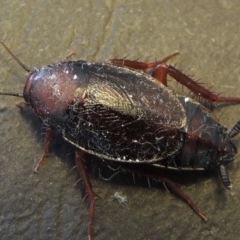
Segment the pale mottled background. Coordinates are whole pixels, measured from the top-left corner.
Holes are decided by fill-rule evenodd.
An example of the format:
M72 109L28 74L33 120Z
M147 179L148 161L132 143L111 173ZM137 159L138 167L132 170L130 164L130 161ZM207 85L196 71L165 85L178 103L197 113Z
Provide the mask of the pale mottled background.
M240 76L239 62L240 52L239 42L240 36L240 4L238 0L190 1L171 0L149 1L120 0L108 1L55 1L7 1L1 0L0 17L0 37L31 69L63 59L71 50L76 51L78 58L93 61L102 61L116 56L121 57L128 55L133 59L153 60L160 58L178 49L182 54L172 61L179 67L205 82L215 90L229 96L239 96ZM14 104L15 98L0 97L0 239L87 239L88 209L82 202L79 187L74 185L78 178L71 162L72 154L68 147L64 150L58 151L62 143L54 143L53 152L39 174L34 174L33 169L43 151L43 130L33 114L25 110L22 115ZM182 202L167 192L160 186L151 190L144 186L136 186L130 181L121 185L121 178L114 182L104 182L95 177L92 181L96 191L102 197L97 202L97 206L94 228L94 239L127 239L155 240L164 239L239 239L240 231L240 212L239 208L240 198L240 156L237 154L235 162L229 170L233 183L233 191L228 191L222 188L216 173L212 178L204 176L193 181L189 178L184 182L189 182L184 189L195 201L210 219L209 224L203 224L197 216ZM22 92L25 81L24 72L1 46L0 51L0 91ZM230 106L232 107L215 110L215 114L225 126L231 128L239 118L240 106ZM118 203L110 201L110 197L117 191L121 192L129 198L128 209L124 210ZM234 142L240 147L240 136ZM93 170L92 177L98 170Z

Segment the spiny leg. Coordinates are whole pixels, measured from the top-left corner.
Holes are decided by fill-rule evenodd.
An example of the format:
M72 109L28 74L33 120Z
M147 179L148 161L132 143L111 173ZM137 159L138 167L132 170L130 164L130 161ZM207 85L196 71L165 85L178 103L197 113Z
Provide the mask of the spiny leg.
M43 153L42 157L35 167L34 170L35 173L36 171L36 174L45 161L49 154L50 144L52 139L53 131L50 129L49 128L46 132L45 138L45 142L44 155Z
M113 59L109 60L115 65L119 65L129 67L134 69L145 70L153 68L157 68L153 71L152 76L152 77L156 78L159 81L166 86L167 86L167 73L168 73L166 68L160 68L159 66L165 65L163 64L165 63L170 59L179 54L181 54L177 51L176 51L162 59L154 62L148 63L144 62L136 61L121 59Z
M92 238L92 231L94 219L95 205L95 196L96 196L92 188L85 166L84 161L83 163L84 152L78 149L77 149L75 153L76 155L76 164L83 183L85 188L85 190L90 201L89 214L88 234L88 240L91 240Z
M76 164L82 180L84 184L87 195L90 200L89 217L90 218L88 228L88 239L91 240L92 238L92 231L94 219L95 201L95 196L96 196L92 189L92 186L89 180L85 167L85 165L82 159L83 159L84 153L80 150L76 150ZM34 170L34 172L38 172L39 168L42 166L46 159L49 154L50 145L52 138L53 132L50 128L46 131L45 140L45 146L44 153L41 159L36 166Z
M208 219L201 211L187 194L185 194L177 184L173 182L168 178L162 174L158 173L156 173L152 167L153 166L145 166L147 165L141 166L137 166L129 164L121 164L122 169L126 170L126 171L150 178L154 180L158 180L158 181L163 183L164 185L170 187L174 194L175 194L179 197L185 202L186 202L191 209L202 219L202 221L206 222L209 220Z
M167 73L178 82L185 86L195 94L200 97L212 103L240 103L240 98L238 97L222 97L216 94L215 94L202 86L198 83L196 82L188 76L184 74L183 73L172 66L170 65L161 65L163 66L159 66L159 68L162 67L167 69Z
M142 70L145 70L156 67L157 65L165 63L170 59L175 56L179 54L181 54L177 51L174 52L165 57L161 60L149 63L131 60L123 59L111 59L110 62L115 65L125 66L130 68Z
M120 59L114 59L110 60L112 64L124 66L136 69L142 70L146 70L151 68L155 68L153 71L152 76L162 83L166 86L167 86L167 75L169 75L178 82L189 89L190 90L197 96L202 98L210 102L211 103L240 103L240 98L238 97L222 97L212 92L205 88L195 81L174 67L170 65L166 65L165 63L171 58L180 53L176 51L163 59L162 60L150 63Z
M222 97L212 92L205 88L201 85L174 67L170 65L162 64L158 64L160 65L156 66L152 74L152 76L162 83L166 86L167 86L167 80L166 76L169 75L178 82L189 89L190 90L197 96L202 98L210 102L211 103L240 103L240 98L238 97Z

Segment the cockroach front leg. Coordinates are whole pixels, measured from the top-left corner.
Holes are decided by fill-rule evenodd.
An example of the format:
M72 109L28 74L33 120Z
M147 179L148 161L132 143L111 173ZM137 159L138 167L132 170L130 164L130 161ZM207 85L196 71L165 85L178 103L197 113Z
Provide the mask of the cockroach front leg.
M72 60L70 59L74 56L76 56L76 52L72 51L70 52L69 53L65 58L67 60Z
M25 108L30 106L31 105L24 101L18 101L14 103L16 104L15 105L21 109L22 110Z
M76 151L76 164L83 183L85 188L86 193L90 201L89 214L88 234L88 240L91 240L92 238L92 231L94 219L95 205L95 198L96 196L92 188L85 166L83 159L83 158L85 154L84 152L78 149Z
M41 159L40 160L37 164L35 168L34 167L34 172L36 172L36 174L45 161L49 154L49 151L52 138L53 132L51 129L48 129L46 132L45 139L45 143L44 154L43 154Z

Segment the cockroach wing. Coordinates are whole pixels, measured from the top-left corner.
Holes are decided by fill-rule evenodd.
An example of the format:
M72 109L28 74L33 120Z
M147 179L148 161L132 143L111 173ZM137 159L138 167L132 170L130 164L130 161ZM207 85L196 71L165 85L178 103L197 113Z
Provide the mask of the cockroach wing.
M77 101L77 94L75 101L66 109L67 123L63 129L63 135L66 140L77 147L87 152L106 159L125 162L152 162L161 160L173 154L182 146L183 138L181 130L186 125L186 120L185 111L175 95L169 90L150 76L140 72L107 64L91 64L82 64L81 68L77 66L71 67L77 71L73 74L78 75L79 71L83 71L88 77L88 84L84 94L85 96L84 101ZM81 99L83 99L81 90Z

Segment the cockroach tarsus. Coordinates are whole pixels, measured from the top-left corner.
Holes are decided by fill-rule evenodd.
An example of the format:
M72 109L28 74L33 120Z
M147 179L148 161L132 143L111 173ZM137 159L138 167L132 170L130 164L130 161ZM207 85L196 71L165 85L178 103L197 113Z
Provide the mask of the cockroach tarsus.
M76 164L90 202L89 213L88 238L92 239L95 205L95 194L88 176L83 159L87 154L94 155L107 161L109 165L127 171L145 176L149 179L154 179L162 182L192 208L195 213L205 222L208 220L188 196L180 189L178 185L162 174L158 173L159 168L185 171L190 170L218 170L223 184L226 188L231 189L231 182L225 167L232 162L238 150L231 139L240 133L240 119L230 131L229 131L214 119L209 111L198 102L188 97L177 95L167 88L167 79L168 75L187 88L196 95L211 103L240 103L240 97L222 97L208 90L174 67L165 63L179 52L175 52L160 61L148 63L123 59L113 59L108 63L92 63L80 60L74 61L67 60L40 68L32 71L16 57L6 45L1 41L2 45L11 55L28 73L27 81L23 93L0 93L0 95L6 95L24 98L25 104L29 105L47 128L45 139L45 145L44 154L34 170L38 171L48 155L53 131L60 132L65 140L76 147L75 156ZM149 69L153 69L152 74L144 73Z

